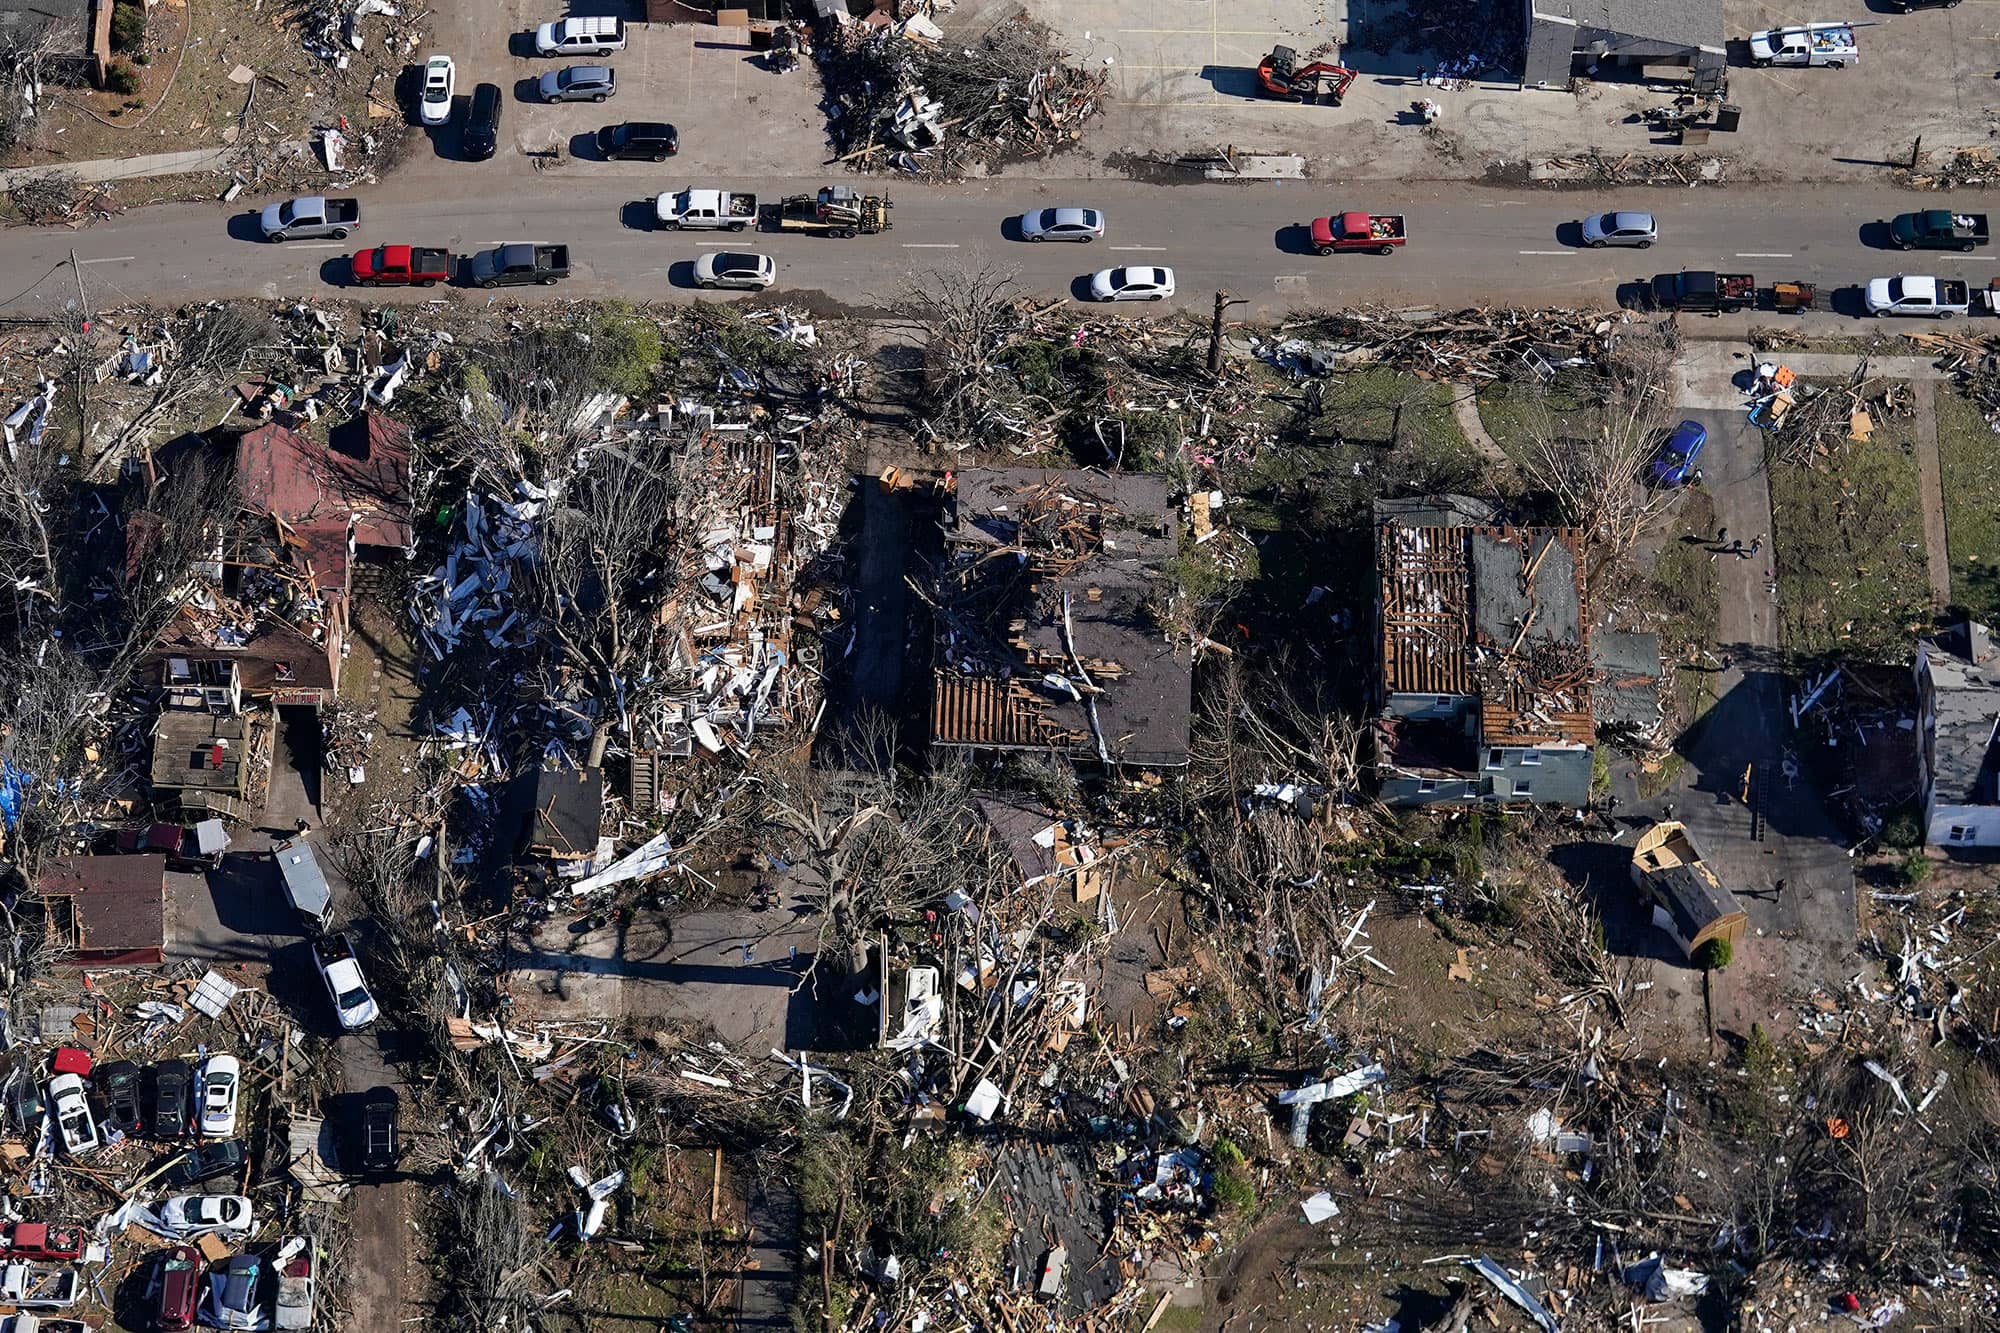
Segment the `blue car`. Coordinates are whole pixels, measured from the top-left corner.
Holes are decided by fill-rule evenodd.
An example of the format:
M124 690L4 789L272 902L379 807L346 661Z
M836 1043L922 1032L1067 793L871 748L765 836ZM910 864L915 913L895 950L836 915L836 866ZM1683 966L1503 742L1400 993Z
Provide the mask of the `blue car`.
M1646 469L1646 479L1650 484L1665 488L1677 488L1700 483L1702 474L1695 464L1706 442L1706 429L1701 423L1690 420L1683 422L1668 436Z

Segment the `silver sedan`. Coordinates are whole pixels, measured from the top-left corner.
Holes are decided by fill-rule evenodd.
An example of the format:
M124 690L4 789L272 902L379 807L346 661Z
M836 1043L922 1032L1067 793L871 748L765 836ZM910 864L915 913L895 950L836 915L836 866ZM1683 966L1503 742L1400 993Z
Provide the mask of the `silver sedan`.
M1095 209L1075 207L1058 207L1024 213L1019 221L1023 239L1031 242L1066 241L1088 243L1105 235L1106 220L1103 213Z

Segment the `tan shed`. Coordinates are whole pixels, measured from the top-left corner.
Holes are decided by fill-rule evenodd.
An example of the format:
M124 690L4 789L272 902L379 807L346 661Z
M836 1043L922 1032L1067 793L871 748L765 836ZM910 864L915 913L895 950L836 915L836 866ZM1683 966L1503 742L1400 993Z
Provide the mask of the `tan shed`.
M1747 929L1747 917L1733 892L1724 886L1702 857L1685 825L1676 821L1655 822L1639 839L1632 854L1632 881L1652 900L1654 923L1669 933L1690 959L1709 939L1723 938L1734 951Z

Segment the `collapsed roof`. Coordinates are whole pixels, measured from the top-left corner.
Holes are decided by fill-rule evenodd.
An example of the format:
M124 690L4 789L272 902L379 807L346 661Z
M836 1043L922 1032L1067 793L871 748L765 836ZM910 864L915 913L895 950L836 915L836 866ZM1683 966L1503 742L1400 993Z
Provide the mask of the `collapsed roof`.
M1173 591L1168 567L1177 550L1178 521L1164 477L1089 470L975 469L960 474L943 516L948 564L939 583L933 688L932 744L989 748L1046 748L1111 763L1177 767L1187 761L1191 684L1191 649L1170 640L1155 610Z

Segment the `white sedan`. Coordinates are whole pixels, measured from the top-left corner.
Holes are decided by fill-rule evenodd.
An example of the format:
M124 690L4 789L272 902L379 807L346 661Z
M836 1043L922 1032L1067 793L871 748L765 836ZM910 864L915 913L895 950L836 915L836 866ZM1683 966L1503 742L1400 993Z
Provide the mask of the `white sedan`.
M1175 291L1175 277L1172 268L1156 266L1130 266L1100 270L1090 280L1090 295L1096 301L1159 301L1172 296Z
M203 1061L198 1078L198 1099L201 1133L213 1137L225 1137L234 1133L236 1127L238 1094L240 1083L240 1062L230 1054L216 1054Z
M162 1228L178 1238L213 1232L247 1236L254 1228L251 1202L245 1196L198 1194L175 1196L161 1204L158 1215Z
M431 55L424 68L419 108L421 123L426 126L443 126L451 120L455 90L455 63L451 57L443 55Z
M1031 242L1062 241L1088 243L1105 235L1105 217L1099 210L1079 207L1059 207L1034 211L1021 215L1019 224L1023 239Z

